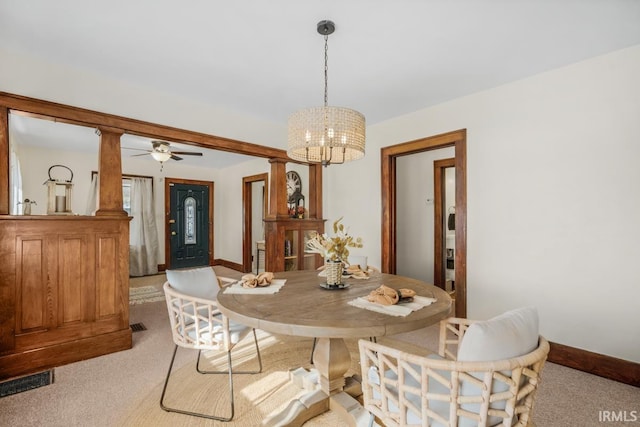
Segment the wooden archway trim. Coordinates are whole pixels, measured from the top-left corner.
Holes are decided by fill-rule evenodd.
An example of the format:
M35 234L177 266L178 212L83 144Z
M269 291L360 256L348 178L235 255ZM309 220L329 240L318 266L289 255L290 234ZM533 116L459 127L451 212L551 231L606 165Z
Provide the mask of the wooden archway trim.
M381 148L382 227L381 245L382 243L381 266L383 272L394 274L396 270L396 158L403 156L441 148L455 147L456 187L456 225L455 281L456 287L455 311L456 317L466 317L466 218L467 212L466 189L466 129L454 131Z
M243 263L243 272L250 272L252 263L251 257L252 253L252 214L253 210L252 203L252 184L255 182L264 182L264 199L265 205L269 198L269 177L268 173L254 175L243 178ZM265 218L267 214L266 206L263 206L263 218Z
M444 244L445 234L443 225L446 213L446 207L444 203L445 182L444 175L445 168L455 167L455 158L448 158L434 161L434 172L433 176L435 193L434 191L434 284L442 289L446 289L446 270L443 260L445 259L446 245Z

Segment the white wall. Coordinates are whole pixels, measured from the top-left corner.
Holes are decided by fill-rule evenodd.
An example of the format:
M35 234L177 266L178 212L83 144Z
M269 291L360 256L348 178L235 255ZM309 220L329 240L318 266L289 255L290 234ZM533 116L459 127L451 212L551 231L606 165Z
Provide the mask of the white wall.
M51 166L59 164L69 167L73 172L71 203L72 212L84 216L88 197L92 170L97 170L97 156L84 153L59 150L53 150L25 145L19 145L18 157L20 162L23 188L23 197L35 200L37 204L32 206L32 215L47 215L47 186L42 184L49 179L48 171ZM68 179L68 170L56 168L52 170L53 178Z
M243 227L242 192L243 177L270 172L270 165L266 159L256 159L231 167L218 170L219 175L215 187L215 221L216 225L215 232L215 259L222 259L240 264L242 264Z
M640 46L635 46L381 123L367 128L367 154L364 159L341 167L329 167L327 175L327 217L333 218L343 215L354 233L363 237L370 256L380 257L380 148L386 146L464 128L468 129L467 150L468 249L467 258L468 313L470 318L486 318L517 306L534 305L539 309L542 333L552 341L640 363L640 265L638 261L638 243L640 239L640 166L640 78ZM370 176L366 183L360 178Z
M352 235L364 237L365 247L353 253L368 255L370 265L380 265L380 148L457 129L468 129L467 165L468 233L468 311L471 318L485 318L517 306L534 304L540 312L542 333L552 341L633 361L640 362L640 311L636 310L640 296L640 270L637 245L640 240L640 169L637 165L640 154L640 46L636 46L376 124L367 128L367 156L355 163L325 168L324 207L328 223L342 216ZM27 58L0 50L0 90L282 148L286 140L285 124L268 123L157 92ZM217 217L226 227L216 231L216 257L241 261L240 185L243 165L234 169L228 190L233 192L216 201Z

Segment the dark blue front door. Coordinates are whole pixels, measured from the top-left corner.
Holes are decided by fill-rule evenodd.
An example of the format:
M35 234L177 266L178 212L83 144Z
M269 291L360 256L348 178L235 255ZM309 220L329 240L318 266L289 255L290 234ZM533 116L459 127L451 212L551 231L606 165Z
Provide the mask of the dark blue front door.
M170 183L170 190L170 246L171 250L170 269L209 265L209 188L205 185Z

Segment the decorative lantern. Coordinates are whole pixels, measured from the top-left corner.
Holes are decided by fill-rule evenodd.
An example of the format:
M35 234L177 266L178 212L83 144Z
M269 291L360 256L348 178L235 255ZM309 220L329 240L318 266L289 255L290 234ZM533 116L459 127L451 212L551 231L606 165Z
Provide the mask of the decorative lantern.
M73 174L72 170L66 166L62 165L54 165L49 168L48 173L49 179L43 183L47 185L47 215L72 215L71 204L72 185ZM69 180L57 179L53 178L51 173L53 168L64 168L68 170L70 175Z

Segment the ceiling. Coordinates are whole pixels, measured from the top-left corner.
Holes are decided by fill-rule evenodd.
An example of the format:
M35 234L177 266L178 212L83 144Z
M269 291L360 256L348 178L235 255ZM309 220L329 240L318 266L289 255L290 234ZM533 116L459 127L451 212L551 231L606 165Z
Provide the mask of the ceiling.
M385 0L328 0L318 1L283 0L189 1L152 0L93 2L78 0L0 0L0 47L182 97L240 112L285 125L288 115L297 109L323 104L324 66L324 39L315 31L318 20L332 19L337 31L329 37L329 104L353 108L363 113L370 125L426 107L629 46L640 44L640 1L634 0Z

